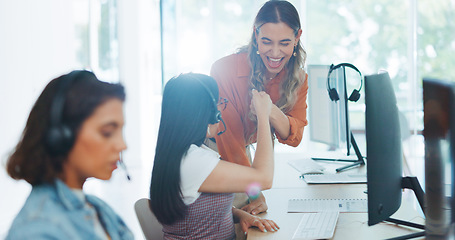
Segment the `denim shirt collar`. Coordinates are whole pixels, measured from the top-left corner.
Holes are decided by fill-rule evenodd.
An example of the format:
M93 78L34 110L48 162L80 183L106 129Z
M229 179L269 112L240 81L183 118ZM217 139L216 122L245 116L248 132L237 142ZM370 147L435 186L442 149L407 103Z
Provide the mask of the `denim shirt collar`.
M86 203L79 198L78 198L74 192L64 183L59 179L56 179L54 183L55 185L57 194L61 200L63 205L69 210L82 209Z
M111 239L133 239L134 237L131 232L125 224L106 204L96 197L89 195L85 195L85 201L81 200L66 184L59 179L55 179L55 185L57 194L61 200L63 205L69 210L83 210L86 202L93 206L99 214L100 221L104 226L106 231L110 236Z

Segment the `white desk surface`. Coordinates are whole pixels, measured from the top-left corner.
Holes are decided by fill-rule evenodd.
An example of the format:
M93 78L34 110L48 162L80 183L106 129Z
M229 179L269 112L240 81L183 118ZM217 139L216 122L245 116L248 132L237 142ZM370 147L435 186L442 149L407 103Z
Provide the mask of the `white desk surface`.
M268 211L259 216L273 220L278 224L280 228L277 232L263 233L254 228L250 228L248 232L247 239L276 239L282 240L291 239L301 219L302 213L287 213L288 199L293 198L368 198L364 192L367 188L366 184L307 184L299 177L299 173L287 163L288 159L301 157L293 154L280 154L275 161L275 170L274 183L272 189L263 191L265 197L268 205ZM369 227L367 213L340 213L333 239L384 239L422 231L417 229L400 226L390 223L382 223ZM422 215L416 210L417 204L413 192L406 190L403 199L401 207L392 217L399 219L416 223L425 224ZM347 163L321 163L329 172ZM366 166L345 171L346 173L361 172L366 172Z
M281 188L300 188L304 187L311 186L306 184L303 180L299 179L300 174L298 171L288 164L288 160L294 160L303 159L304 157L299 154L293 153L286 154L282 153L280 154L276 154L275 159L275 163L274 180L272 188L274 189ZM319 164L326 168L324 171L326 173L336 173L335 169L347 165L351 163L341 162L315 161ZM341 172L342 174L347 173L366 173L366 169L365 165L360 167L357 167Z

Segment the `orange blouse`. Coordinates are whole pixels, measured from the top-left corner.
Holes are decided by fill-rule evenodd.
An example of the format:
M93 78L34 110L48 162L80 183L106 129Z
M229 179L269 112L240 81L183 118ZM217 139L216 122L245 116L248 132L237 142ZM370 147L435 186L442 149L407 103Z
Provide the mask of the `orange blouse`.
M211 75L217 81L220 93L220 97L228 99L227 107L222 111L222 117L226 124L226 132L220 135L215 137L218 149L222 159L235 163L247 166L251 166L246 153L246 146L251 143L246 142L245 137L254 131L255 127L253 122L248 117L250 102L248 90L249 86L248 81L249 81L250 67L247 57L247 53L237 53L222 58L214 63L211 70ZM302 139L304 127L308 124L306 113L307 106L306 102L308 90L308 76L305 72L305 79L304 83L298 91L298 98L294 108L285 115L289 118L290 128L290 134L287 139L282 139L276 132L275 134L279 142L295 147L299 145ZM270 96L273 103L276 103L280 97L279 91L280 83L286 71L281 71L276 78L269 81L265 87L267 92ZM223 128L221 123L219 129ZM256 139L254 135L253 139Z

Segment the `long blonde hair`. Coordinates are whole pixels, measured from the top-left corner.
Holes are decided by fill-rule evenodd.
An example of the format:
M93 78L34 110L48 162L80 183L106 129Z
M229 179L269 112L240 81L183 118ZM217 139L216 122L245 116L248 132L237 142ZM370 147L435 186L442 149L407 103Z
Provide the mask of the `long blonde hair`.
M286 1L280 1L272 0L267 2L262 6L257 15L254 22L253 32L249 44L239 49L239 52L247 52L249 62L251 69L249 84L249 89L256 89L259 91L265 91L265 85L266 79L265 74L267 70L260 56L256 53L258 50L258 44L255 36L258 32L261 26L267 23L278 23L282 22L288 25L294 32L296 37L301 27L298 12L292 4ZM285 113L289 112L294 106L297 100L297 90L303 85L304 80L300 74L300 71L304 66L306 58L306 53L299 40L294 49L295 56L292 55L285 67L286 74L280 84L279 92L281 98L275 103L278 108ZM256 130L251 133L245 132L245 139L249 143ZM256 123L256 119L250 111L247 117Z

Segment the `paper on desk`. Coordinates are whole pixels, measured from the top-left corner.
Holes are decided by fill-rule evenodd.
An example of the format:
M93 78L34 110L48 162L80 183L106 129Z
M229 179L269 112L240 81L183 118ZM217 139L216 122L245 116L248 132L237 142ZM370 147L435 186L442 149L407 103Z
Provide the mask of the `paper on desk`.
M363 198L355 199L300 199L294 198L296 199L288 199L288 212L313 212L328 211L351 212L367 212L368 207L367 204L367 199L361 199Z
M367 181L366 174L304 174L306 175L302 175L302 176L305 181L306 182L310 184L328 184L355 183L366 183Z

